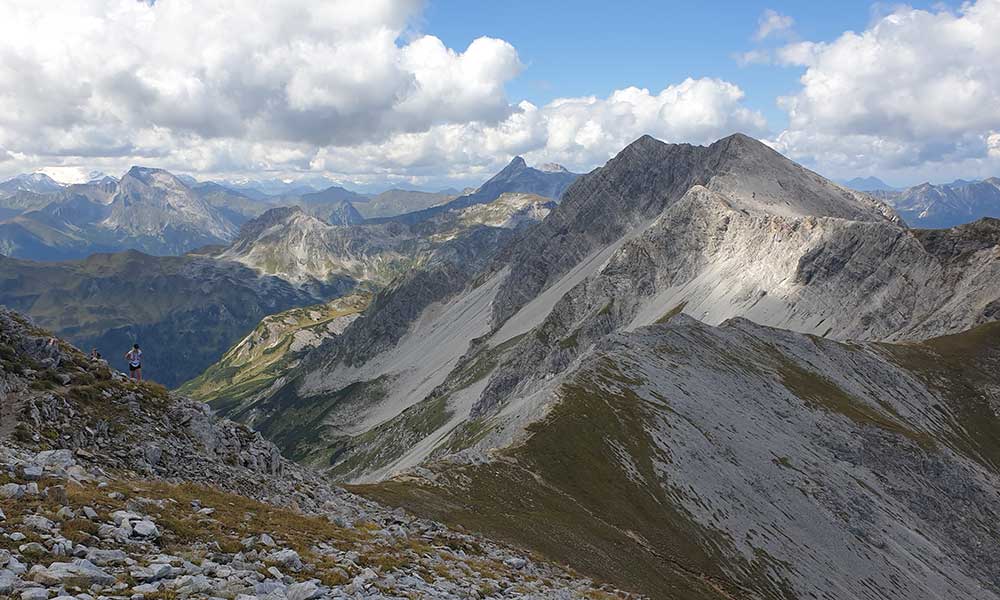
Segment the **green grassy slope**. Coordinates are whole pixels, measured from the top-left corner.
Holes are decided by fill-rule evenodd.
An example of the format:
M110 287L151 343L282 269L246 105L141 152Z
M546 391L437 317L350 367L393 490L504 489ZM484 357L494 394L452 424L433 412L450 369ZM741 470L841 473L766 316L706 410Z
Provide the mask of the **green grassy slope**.
M295 365L303 353L334 333L330 330L336 328L338 320L358 314L367 307L370 296L363 294L354 294L322 304L295 308L265 317L252 332L231 347L219 360L194 379L188 381L177 389L180 393L214 405L222 414L230 414L242 403L269 387L275 380L284 375Z

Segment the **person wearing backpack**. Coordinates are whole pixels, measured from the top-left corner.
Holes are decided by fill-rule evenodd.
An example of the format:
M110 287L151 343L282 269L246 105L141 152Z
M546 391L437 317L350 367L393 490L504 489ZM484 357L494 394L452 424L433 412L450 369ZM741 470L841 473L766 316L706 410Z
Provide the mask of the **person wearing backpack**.
M142 366L142 352L139 345L137 343L133 345L131 350L125 354L125 357L128 362L130 377L138 381L142 381L142 374L141 370Z

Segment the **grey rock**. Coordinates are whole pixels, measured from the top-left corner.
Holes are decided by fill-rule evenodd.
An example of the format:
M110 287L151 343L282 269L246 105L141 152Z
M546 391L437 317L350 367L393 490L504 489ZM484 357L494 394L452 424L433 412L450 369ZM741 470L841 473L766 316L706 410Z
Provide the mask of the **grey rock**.
M37 557L48 554L50 553L43 545L37 542L30 542L30 543L19 546L18 551L23 555Z
M297 571L302 569L302 563L298 553L291 549L283 549L268 555L267 560L282 567Z
M324 593L314 580L290 585L285 592L287 600L312 600L321 596Z
M160 534L158 528L152 521L146 520L142 520L132 524L132 535L139 538L146 539L154 539L158 538Z
M23 478L30 481L37 481L41 479L44 473L44 469L40 466L34 465L26 465L23 469L22 474Z
M43 588L29 588L22 591L20 597L21 600L48 600L49 594L47 590Z
M88 588L92 585L110 585L115 582L115 578L92 563L85 559L77 559L70 563L54 562L46 568L36 564L28 573L28 579L49 586L61 585Z
M34 464L42 466L59 467L64 469L76 464L72 451L65 449L47 450L38 453L32 460Z
M0 569L0 594L8 595L13 593L20 581L13 573L7 570Z
M9 498L18 499L24 496L25 492L25 486L14 483L8 483L6 484L0 485L0 498Z
M22 519L24 526L42 533L51 533L55 528L55 523L52 521L40 515L28 515Z

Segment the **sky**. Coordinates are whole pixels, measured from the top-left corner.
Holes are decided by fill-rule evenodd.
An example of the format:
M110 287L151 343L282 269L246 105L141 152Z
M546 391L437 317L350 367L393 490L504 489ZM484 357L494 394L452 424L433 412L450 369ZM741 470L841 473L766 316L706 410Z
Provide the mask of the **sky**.
M877 175L894 186L1000 176L1000 0L942 3L803 2L527 1L484 2L463 0L282 0L156 0L5 0L0 29L0 177L42 170L64 180L80 179L93 170L118 175L134 164L156 166L206 179L326 176L357 190L398 186L426 189L479 183L518 154L532 163L558 162L575 171L590 171L645 133L666 141L706 144L737 131L753 135L793 159L832 179Z

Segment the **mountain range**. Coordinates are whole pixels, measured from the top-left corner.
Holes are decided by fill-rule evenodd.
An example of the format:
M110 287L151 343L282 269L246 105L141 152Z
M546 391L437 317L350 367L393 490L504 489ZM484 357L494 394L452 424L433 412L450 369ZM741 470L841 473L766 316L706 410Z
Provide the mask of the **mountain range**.
M1000 416L1000 220L986 217L939 230L922 226L889 193L856 191L825 179L744 134L735 134L704 147L640 137L599 168L579 177L554 164L531 168L519 157L477 189L401 214L366 217L361 208L373 200L336 187L263 201L245 193L243 222L223 234L231 239L178 256L158 257L128 251L55 264L0 258L0 301L79 343L117 349L142 339L152 376L190 397L247 426L308 470L378 502L511 543L622 589L652 597L701 600L839 598L1000 600ZM142 215L178 214L207 231L228 217L226 191L154 170L140 171L77 201L120 206L115 226L148 236ZM16 206L42 202L20 189Z
M275 208L244 196L239 197L215 184L189 184L165 171L135 167L118 182L70 186L59 193L66 197L29 214L31 222L56 218L71 207L77 216L89 209L95 212L93 230L106 237L110 230L122 235L107 242L109 252L90 255L84 259L48 263L0 256L0 303L28 314L38 322L84 348L97 347L117 366L125 367L121 354L136 341L144 345L149 364L147 375L172 388L202 373L267 316L294 308L326 302L351 291L379 290L410 269L440 261L468 260L470 265L480 265L519 229L544 217L554 201L536 196L494 197L480 193L477 201L496 201L496 206L472 204L467 208L447 210L413 225L396 222L359 223L348 192L340 188L280 200L296 204ZM114 252L116 240L129 244L141 240L162 250L200 249L177 256L155 256L136 251ZM494 193L501 196L506 188L493 184ZM162 222L177 223L169 227L157 227Z
M857 177L841 182L845 187L861 191L899 191L899 189L889 185L877 177L871 176L866 177Z
M846 185L851 188L870 192L874 196L892 206L908 224L914 227L934 228L953 227L986 217L1000 218L1000 178L990 178L980 181L957 180L951 183L937 185L925 183L902 190L888 187L873 177L864 180L854 179Z
M655 597L713 598L912 597L999 598L1000 544L990 533L1000 512L998 447L1000 268L1000 221L991 218L944 230L910 229L890 206L827 180L739 133L707 146L662 143L646 135L624 149L604 166L572 181L540 221L519 227L487 253L461 235L375 293L370 305L341 332L313 348L257 393L237 396L216 385L210 399L223 414L250 424L280 447L283 453L376 499L531 547L589 574ZM384 223L431 223L435 211Z
M0 205L12 216L0 222L0 252L6 256L42 260L61 260L84 257L94 253L133 249L159 255L178 255L202 245L224 243L232 239L238 224L248 218L242 211L251 200L226 190L210 187L191 187L165 170L133 167L119 181L109 177L88 183L66 186L44 192L21 190L0 199Z
M331 225L350 226L369 220L397 219L410 225L428 216L493 200L503 192L532 192L554 199L575 176L557 165L543 171L529 168L519 156L506 169L478 189L459 194L452 190L432 193L395 189L373 196L360 194L332 184L318 190L312 186L329 180L304 180L300 186L277 181L201 182L187 175L176 176L162 169L134 167L119 179L103 176L84 184L62 185L43 173L18 176L0 183L0 253L10 257L49 261L84 258L92 253L137 250L156 255L180 255L203 246L226 245L234 241L241 225L273 208L297 206L308 214ZM413 219L400 216L409 213L419 216Z

